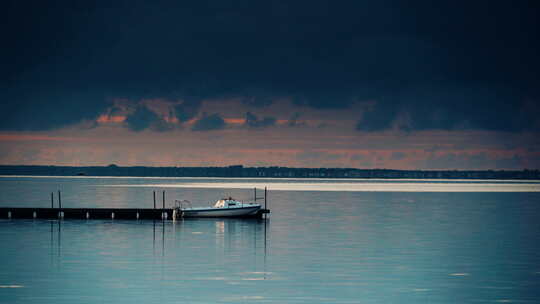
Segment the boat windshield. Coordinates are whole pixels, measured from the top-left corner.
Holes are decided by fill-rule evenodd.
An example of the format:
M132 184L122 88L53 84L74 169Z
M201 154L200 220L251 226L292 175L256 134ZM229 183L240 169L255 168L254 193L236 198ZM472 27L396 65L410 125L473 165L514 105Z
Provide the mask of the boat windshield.
M241 203L231 198L227 199L222 199L217 201L214 206L216 208L222 208L235 207L240 205Z

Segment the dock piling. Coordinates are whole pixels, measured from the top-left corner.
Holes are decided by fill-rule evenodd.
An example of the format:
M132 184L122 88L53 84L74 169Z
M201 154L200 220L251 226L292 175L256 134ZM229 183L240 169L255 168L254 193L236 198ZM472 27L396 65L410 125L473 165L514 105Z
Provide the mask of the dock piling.
M265 187L264 192L264 209L267 210L268 210L267 207L267 187ZM267 218L267 214L265 213L264 212L264 216L265 220Z
M154 194L156 194L154 190L153 192L153 197L154 209L156 209L156 195Z
M167 216L167 215L165 211L165 190L163 190L162 195L162 212L161 214L162 220L166 220Z
M55 208L54 207L54 200L53 195L54 197L54 192L51 192L51 209Z

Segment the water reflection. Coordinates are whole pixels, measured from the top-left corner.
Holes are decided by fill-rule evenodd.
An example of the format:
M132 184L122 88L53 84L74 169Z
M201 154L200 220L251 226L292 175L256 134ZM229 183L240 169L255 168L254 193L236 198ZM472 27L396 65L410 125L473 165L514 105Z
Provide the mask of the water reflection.
M240 248L252 248L256 251L265 247L266 229L269 220L259 219L183 219L174 223L178 230L177 234L181 240L203 239L213 237L214 239L216 248L220 248L226 251L234 251Z
M50 249L51 265L53 264L53 260L56 255L57 259L61 257L62 226L62 222L58 220L51 220L49 221L50 229L50 243L49 245ZM42 221L38 221L38 226L39 224ZM36 224L36 220L34 220L34 224ZM56 243L55 241L56 238Z
M156 225L160 225L161 227L161 255L164 256L165 254L165 227L166 221L159 221L153 220L152 223L153 237L152 241L153 247L153 254L155 257L156 253Z
M136 295L137 300L148 302L159 300L169 302L206 300L201 302L215 302L217 295L257 297L248 291L257 282L268 279L266 260L265 221L236 219L232 220L213 219L170 221L75 220L42 220L0 221L0 240L3 244L0 256L4 261L13 261L0 266L0 286L25 286L20 288L8 288L12 290L26 290L22 292L11 291L9 296L0 291L2 297L9 303L18 303L30 295L33 300L28 303L68 303L67 299L83 299L87 303L122 302L120 295ZM237 291L226 291L232 287Z
M357 303L361 298L363 303L459 303L509 301L534 303L540 296L540 246L538 242L540 215L539 193L456 193L276 191L271 194L271 220L186 219L177 221L69 220L0 220L0 289L0 303L131 303L135 302L194 303L238 302L293 303ZM62 206L73 207L77 204L90 207L152 207L152 188L94 187L95 183L110 184L112 180L63 179ZM59 181L43 178L41 183L29 186L17 179L5 187L0 200L5 205L19 200L33 206L50 206L49 189ZM179 189L167 189L167 198L181 197L198 202L208 202L227 193L239 197L248 191L240 189ZM134 183L148 184L148 180L132 179ZM117 179L119 183L125 184L127 180ZM170 182L162 178L159 183Z
M164 265L179 267L188 260L189 264L182 267L190 269L193 261L212 264L216 267L237 263L243 263L242 271L234 271L238 273L256 273L263 274L266 280L267 230L269 220L245 219L187 219L176 221L132 221L110 220L34 220L35 225L47 225L50 234L48 247L51 267L60 267L74 251L95 251L96 255L92 256L91 252L85 252L94 258L115 256L122 257L124 252L127 260L134 252L128 252L129 247L137 252L145 259L150 256L144 251L149 250L152 261ZM17 222L24 230L25 221ZM151 249L149 243L150 239L144 236L151 235ZM253 268L246 270L246 265ZM116 261L121 264L127 261ZM200 261L202 257L206 257L204 261ZM151 230L149 235L145 230Z

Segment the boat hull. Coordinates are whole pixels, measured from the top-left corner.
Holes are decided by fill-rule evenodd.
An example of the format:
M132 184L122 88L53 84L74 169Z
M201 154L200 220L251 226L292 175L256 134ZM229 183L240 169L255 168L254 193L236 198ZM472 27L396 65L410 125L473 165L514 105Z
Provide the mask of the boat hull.
M251 207L229 208L219 208L197 209L182 209L182 217L241 217L252 216L256 215L261 208L260 206L253 206Z

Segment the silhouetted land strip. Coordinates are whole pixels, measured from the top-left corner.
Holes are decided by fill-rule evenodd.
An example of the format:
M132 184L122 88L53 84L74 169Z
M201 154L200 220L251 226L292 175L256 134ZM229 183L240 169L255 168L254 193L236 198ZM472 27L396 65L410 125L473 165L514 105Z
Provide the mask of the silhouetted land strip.
M491 170L468 171L460 170L402 170L380 169L332 168L300 168L278 167L245 167L241 165L222 167L146 167L140 166L122 167L117 165L76 167L72 166L31 166L1 165L0 170L0 175L18 175L75 176L127 176L154 177L258 177L281 178L400 178L431 179L521 179L525 180L540 179L540 170L523 170L519 171Z

